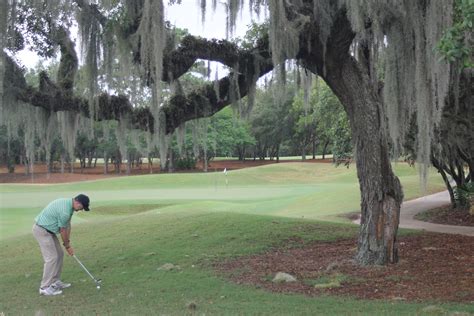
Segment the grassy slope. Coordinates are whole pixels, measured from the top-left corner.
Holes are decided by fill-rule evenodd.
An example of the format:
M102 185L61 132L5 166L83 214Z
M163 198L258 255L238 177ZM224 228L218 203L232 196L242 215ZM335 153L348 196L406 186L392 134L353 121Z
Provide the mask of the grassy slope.
M110 219L106 223L90 221L87 225L74 226L74 243L77 254L94 274L103 279L103 287L99 292L77 264L70 258L66 258L63 278L75 284L61 296L52 298L40 297L36 292L41 273L41 260L36 243L30 236L24 236L0 245L1 258L0 309L8 315L31 314L40 311L50 314L153 314L182 315L189 311L186 305L193 301L197 306L199 314L265 314L269 315L340 314L384 314L397 315L418 313L426 304L406 304L397 302L367 301L328 297L311 298L298 295L273 294L251 287L232 284L217 276L212 270L211 262L225 258L260 252L272 246L284 244L289 237L299 236L307 240L331 240L337 238L356 236L356 227L342 224L318 223L313 221L254 215L199 211L173 213L154 210L133 216ZM181 270L164 272L156 269L165 263L172 263L180 266ZM474 311L473 306L449 305L445 309Z
M79 191L90 195L93 208L107 205L154 204L173 205L173 211L181 211L193 209L193 202L207 201L210 210L246 213L251 214L262 214L339 221L344 221L338 214L359 210L359 189L354 166L349 169L342 167L336 168L330 164L287 163L240 170L227 173L189 174L169 174L138 176L70 184L46 185L0 185L0 239L29 232L32 219L48 202L58 197L75 196ZM406 200L420 195L418 175L414 169L400 163L395 169L404 186ZM432 177L428 191L438 191L444 188L440 176Z
M419 313L426 304L409 304L397 302L367 301L329 297L310 298L299 295L272 294L252 287L232 284L213 273L211 264L216 260L264 251L270 247L284 244L289 237L299 236L307 240L330 240L357 235L357 229L354 225L317 222L313 220L273 216L277 214L300 217L296 210L307 212L316 205L322 214L334 214L339 206L330 204L334 199L341 200L340 196L351 199L347 191L356 185L353 170L337 169L325 174L327 166L290 165L270 166L228 173L229 187L222 181L213 179L217 175L169 175L134 177L72 185L32 187L28 186L2 186L1 230L14 226L23 232L30 230L32 218L47 197L87 190L94 198L95 211L74 216L73 243L77 254L94 274L103 279L102 291L97 291L91 281L71 258L65 258L64 280L73 282L74 286L59 297L50 298L40 297L36 291L41 277L41 257L35 240L28 234L18 233L17 237L0 239L0 311L7 315L30 314L41 312L48 314L162 314L183 315L191 312L186 306L192 302L196 304L198 314L265 314L269 315L340 314L386 314L394 315ZM442 305L447 310L474 312L474 307L463 305ZM157 271L158 267L167 262L179 265L180 271ZM28 229L16 222L29 219ZM322 198L332 194L333 198L321 204ZM401 182L409 181L413 175L406 175ZM17 201L24 208L12 208ZM188 196L178 197L185 188ZM201 191L196 193L192 187L198 187ZM243 186L247 180L251 185Z

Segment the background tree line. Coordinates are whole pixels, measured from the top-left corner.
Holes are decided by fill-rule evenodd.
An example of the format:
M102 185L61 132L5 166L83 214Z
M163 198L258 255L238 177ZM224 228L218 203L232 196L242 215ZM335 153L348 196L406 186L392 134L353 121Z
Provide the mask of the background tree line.
M322 80L315 80L310 90L309 100L305 105L304 92L296 86L296 75L289 75L285 91L281 93L280 88L268 81L257 88L253 110L243 117L239 114L238 104L227 107L209 118L195 120L187 124L183 131L184 141L182 145L176 132L172 138L172 145L167 156L167 162L160 166L170 171L195 168L197 162L201 161L205 166L215 157L236 157L240 160L249 159L274 159L278 161L281 156L301 156L303 160L309 155L313 160L318 155L334 154L334 160L346 159L352 155L351 137L347 117L340 103L336 97ZM110 164L114 165L115 173L123 169L128 173L133 166L141 165L144 157L151 159L159 157L159 149L153 144L147 149L146 132L137 130L133 133L128 133L126 139L127 157L121 149L116 134L118 126L116 121L94 122L93 131L78 130L74 157L79 161L81 169L96 167L99 160L103 162L104 173L108 173ZM1 163L7 165L10 172L14 172L15 164L26 164L24 142L25 135L20 131L16 137L8 142L7 131L3 126L0 130L0 155ZM70 160L58 136L51 144L51 162L47 169L51 172L63 172L71 168ZM202 63L194 75L190 73L185 80L181 80L182 89L189 89L202 81L199 75L207 71ZM39 72L45 70L53 76L58 64L53 64L46 68L40 64L36 68L29 71L26 76L31 85L37 84ZM143 94L136 96L135 106L141 106L150 100L146 92L137 88L138 92ZM45 163L45 150L39 145L39 140L35 140L37 144L36 161ZM121 87L131 88L130 81L124 77L123 82L116 81L115 90L120 91ZM78 91L81 87L80 79L78 83Z

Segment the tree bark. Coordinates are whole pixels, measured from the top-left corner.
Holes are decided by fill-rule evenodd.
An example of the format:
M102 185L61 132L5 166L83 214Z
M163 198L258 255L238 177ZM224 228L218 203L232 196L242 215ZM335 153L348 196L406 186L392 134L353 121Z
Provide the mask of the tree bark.
M457 205L454 193L454 191L448 178L445 172L442 168L438 169L438 170L441 175L449 193L451 205L452 208L455 209L457 208Z
M340 68L341 76L328 76L328 80L332 89L340 99L348 114L356 150L356 163L361 195L361 222L356 260L363 265L394 263L398 262L398 253L396 240L399 223L400 208L403 198L402 189L399 180L393 173L390 160L381 102L371 86L369 78L351 56L347 56L342 65L338 63L330 66ZM331 72L337 70L331 68Z

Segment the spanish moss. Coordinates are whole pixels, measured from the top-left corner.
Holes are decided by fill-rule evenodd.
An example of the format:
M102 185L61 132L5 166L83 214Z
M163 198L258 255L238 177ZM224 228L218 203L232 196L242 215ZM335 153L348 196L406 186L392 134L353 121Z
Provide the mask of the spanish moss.
M74 170L75 153L74 151L76 143L78 126L79 120L79 114L73 112L65 111L56 112L57 114L60 132L62 142L70 161L70 168L72 173Z
M429 1L423 2L401 1L390 1L386 3L372 0L340 0L338 5L324 1L315 1L314 14L320 22L320 39L324 46L328 39L331 24L325 22L333 20L335 13L340 6L346 6L349 18L353 29L357 34L354 46L355 55L360 44L368 46L369 52L369 74L373 83L378 83L378 74L384 72L383 98L388 125L388 131L393 142L395 155L400 152L408 130L411 116L416 115L418 128L417 143L418 162L422 165L421 170L422 188L426 183L427 167L430 162L430 147L434 138L434 129L439 124L442 109L446 101L450 77L450 66L441 60L434 48L442 36L442 31L452 24L453 1ZM371 21L371 28L367 28L367 21ZM377 69L384 66L383 70Z

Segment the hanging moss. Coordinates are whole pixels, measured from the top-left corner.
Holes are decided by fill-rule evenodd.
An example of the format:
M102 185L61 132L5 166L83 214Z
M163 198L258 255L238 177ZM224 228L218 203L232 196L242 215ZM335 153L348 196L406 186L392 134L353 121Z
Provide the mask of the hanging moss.
M430 146L433 141L434 129L440 120L441 111L445 104L450 80L450 66L441 61L434 48L442 35L442 31L452 24L453 1L393 1L383 2L371 0L339 0L338 2L314 1L314 14L320 25L319 39L325 48L330 32L330 28L335 15L341 6L345 6L348 18L356 35L353 45L353 53L359 60L361 64L366 66L374 86L378 86L378 73L384 73L383 97L389 132L394 144L395 156L400 153L409 125L410 117L417 113L418 123L418 160L422 166L421 178L424 187L426 182L427 168L430 162ZM360 48L365 49L364 54L360 54Z
M58 131L57 116L50 111L45 110L41 108L36 107L35 119L36 129L36 135L39 139L41 148L44 150L46 163L48 169L49 174L51 159L51 150L54 139L59 135Z
M128 160L129 158L128 148L127 144L128 142L127 131L129 128L129 120L128 116L124 115L125 116L121 116L118 122L117 128L115 129L117 142L119 147L120 155L121 153L122 160Z
M6 64L6 60L3 52L7 45L7 33L8 19L10 8L9 1L1 1L0 4L0 100L1 102L3 97L4 91L4 79Z
M75 151L74 151L76 143L79 117L78 113L67 111L61 111L57 113L58 120L60 131L61 139L68 155L71 166L71 173L74 167L73 163L75 160Z
M286 4L286 0L275 0L273 1L269 1L270 21L269 34L271 47L272 57L274 65L282 64L285 60L295 58L299 50L299 35L301 31L309 21L309 17L301 15L295 17L291 20L287 19Z
M175 135L176 133L176 140L177 142L179 155L182 156L183 154L183 150L186 139L185 137L186 135L186 123L181 124L176 130Z
M161 102L161 78L163 67L163 51L166 44L166 36L164 24L164 8L162 0L145 0L140 25L138 31L138 35L140 39L140 53L142 72L145 79L149 79L152 84L152 89L153 99L151 109L157 123L158 121L159 109ZM155 128L160 127L156 123Z

